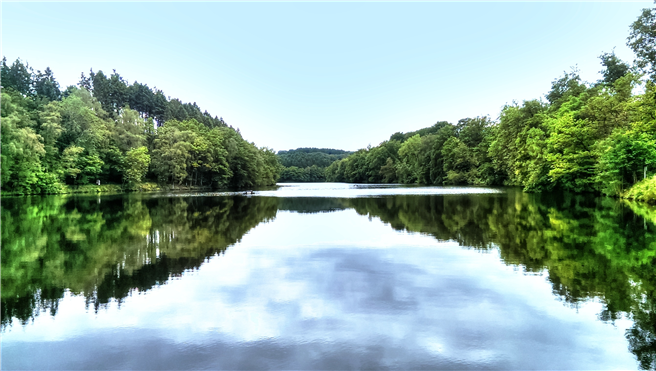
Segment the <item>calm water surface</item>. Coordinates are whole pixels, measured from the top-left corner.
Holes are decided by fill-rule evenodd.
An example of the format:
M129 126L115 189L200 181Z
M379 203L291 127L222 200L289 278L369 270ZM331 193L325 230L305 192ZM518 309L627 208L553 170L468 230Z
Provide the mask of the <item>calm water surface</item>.
M251 196L229 193L2 198L2 369L544 369L651 369L656 368L656 210L647 206L602 198L562 194L530 195L514 189L370 186L325 183L319 184L287 184L275 191L263 191Z

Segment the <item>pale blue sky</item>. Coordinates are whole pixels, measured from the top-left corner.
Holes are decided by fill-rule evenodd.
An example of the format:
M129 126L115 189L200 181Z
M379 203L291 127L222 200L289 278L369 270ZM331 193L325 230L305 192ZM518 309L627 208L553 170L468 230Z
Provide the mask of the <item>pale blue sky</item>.
M2 1L2 53L11 62L19 57L38 70L50 66L62 87L77 83L81 72L116 69L128 82L138 81L163 90L169 96L196 103L239 129L247 140L278 150L300 147L327 147L354 150L379 143L397 131L412 131L442 120L454 122L461 118L488 115L495 120L505 103L543 97L553 80L577 64L585 81L598 80L599 55L615 47L616 54L627 61L634 57L625 44L630 24L637 18L642 8L653 6L653 2L541 3L504 2L432 3L288 3L10 3Z

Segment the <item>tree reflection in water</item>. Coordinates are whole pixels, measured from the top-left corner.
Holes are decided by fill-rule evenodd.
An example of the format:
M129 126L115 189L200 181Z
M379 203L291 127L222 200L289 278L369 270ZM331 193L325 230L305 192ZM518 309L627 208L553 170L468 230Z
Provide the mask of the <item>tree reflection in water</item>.
M278 210L307 213L332 211L353 208L361 215L378 219L395 229L428 234L439 240L455 240L464 248L483 250L498 249L504 264L522 267L527 274L547 273L555 295L568 305L577 306L579 302L596 299L604 305L598 319L611 322L622 317L630 317L635 324L626 333L630 349L643 369L656 368L656 315L654 311L656 275L656 209L647 206L588 196L561 194L530 195L513 189L501 194L469 195L404 195L373 198L286 198L229 196L218 197L142 197L137 195L96 198L90 197L35 197L2 199L2 328L10 326L14 318L26 323L41 311L48 311L54 316L65 291L85 296L87 304L97 310L112 300L120 302L135 290L143 292L187 271L199 268L207 259L222 253L258 224L274 219Z
M632 203L622 203L612 199L568 194L552 194L534 195L510 190L504 195L448 196L399 196L380 199L354 199L346 201L361 214L379 218L395 229L426 233L440 240L454 240L464 247L484 250L498 248L502 259L507 265L522 266L527 273L547 272L554 294L571 306L597 297L605 307L599 315L599 320L612 321L626 315L634 321L634 326L626 333L630 350L637 356L641 369L656 369L656 317L654 313L656 273L656 211L649 206Z
M225 251L227 247L239 241L246 232L260 223L275 218L278 202L274 199L238 197L204 198L156 198L144 199L128 197L103 198L100 203L94 198L66 198L54 197L24 198L4 201L2 205L2 327L9 325L14 317L26 322L42 311L48 310L53 316L66 288L75 294L84 294L88 306L92 305L96 310L114 298L119 303L134 290L142 292L165 282L171 277L180 276L185 270L196 269L207 259Z

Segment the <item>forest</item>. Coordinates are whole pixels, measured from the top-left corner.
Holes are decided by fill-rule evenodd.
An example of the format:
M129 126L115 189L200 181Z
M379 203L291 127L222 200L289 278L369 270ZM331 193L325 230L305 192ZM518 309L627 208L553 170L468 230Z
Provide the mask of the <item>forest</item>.
M19 59L9 65L4 57L1 68L2 94L1 102L2 144L2 171L1 184L3 193L30 194L67 192L73 187L89 184L119 183L124 190L134 189L143 182L152 181L174 188L183 184L189 187L234 188L250 188L276 184L281 167L274 151L265 147L259 148L242 137L238 129L231 128L223 119L202 111L197 105L167 98L162 91L137 82L130 84L114 71L109 77L101 71L82 74L78 86L70 86L62 91L51 70L35 71Z
M279 182L322 182L326 181L325 174L325 170L329 165L338 160L345 158L352 153L348 151L324 148L320 149L316 148L297 148L299 149L284 151L279 151L277 155L283 167L280 176Z
M554 80L545 100L537 99L508 104L502 109L497 120L486 117L463 118L456 123L438 122L431 127L408 133L397 133L375 147L363 149L325 168L326 181L366 183L393 183L441 185L497 185L520 186L529 191L559 189L578 192L593 190L607 195L628 197L656 203L656 32L656 8L646 9L631 26L627 44L638 56L632 65L623 61L612 52L600 54L602 79L592 83L582 81L576 68Z
M276 153L271 149L250 143L222 119L202 111L196 104L168 98L162 91L137 82L129 83L115 71L109 76L100 71L81 75L78 86L70 86L62 91L49 68L35 71L18 59L10 65L3 58L1 69L2 93L2 168L1 185L3 194L65 193L69 188L100 182L118 184L125 190L136 189L144 182L155 182L166 187L253 188L288 181L425 184L430 185L497 185L518 186L533 192L556 189L578 192L590 191L656 203L656 8L646 8L630 28L627 44L637 56L633 62L622 61L613 51L600 54L602 79L595 82L584 82L575 68L554 80L544 98L508 103L494 119L487 116L460 119L456 124L440 121L430 127L407 133L398 132L377 146L364 148L353 153L334 149L301 148Z

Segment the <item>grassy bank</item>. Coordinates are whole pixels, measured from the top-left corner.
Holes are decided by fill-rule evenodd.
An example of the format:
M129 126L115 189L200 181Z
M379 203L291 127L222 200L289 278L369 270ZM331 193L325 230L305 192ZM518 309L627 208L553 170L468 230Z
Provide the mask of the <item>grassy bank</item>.
M622 194L621 198L644 202L651 204L656 204L656 174L653 177L645 179L635 184L624 193Z

